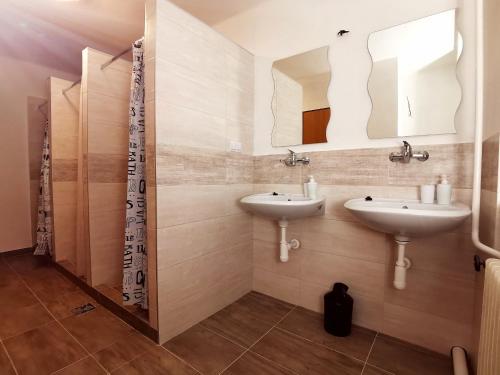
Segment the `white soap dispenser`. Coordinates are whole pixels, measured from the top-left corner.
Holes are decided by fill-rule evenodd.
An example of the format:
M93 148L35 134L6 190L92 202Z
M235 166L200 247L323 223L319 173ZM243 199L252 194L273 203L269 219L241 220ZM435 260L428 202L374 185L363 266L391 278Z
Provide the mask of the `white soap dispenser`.
M312 199L317 199L317 188L318 184L317 183L312 175L311 175L309 176L308 177L308 182L306 183L307 187L307 193L309 198Z
M437 186L437 203L441 205L448 205L452 202L451 201L452 188L447 179L447 175L443 175L442 174L440 183Z

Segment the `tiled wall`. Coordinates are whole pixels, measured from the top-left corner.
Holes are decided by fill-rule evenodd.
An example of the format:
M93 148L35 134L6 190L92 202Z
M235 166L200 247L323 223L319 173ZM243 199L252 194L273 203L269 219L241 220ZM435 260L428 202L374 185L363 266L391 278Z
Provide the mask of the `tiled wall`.
M288 168L279 162L281 155L255 157L254 192L302 192L301 186L307 175L314 175L319 184L319 192L327 198L326 215L291 222L289 236L298 238L302 244L300 250L291 252L289 263L279 263L278 244L280 239L276 222L254 217L254 290L318 311L322 311L322 296L337 280L347 283L355 300L354 323L448 354L451 345L470 347L474 296L474 273L471 262L474 251L470 238L470 220L455 231L427 238L417 239L409 244L407 254L414 264L408 272L406 291L398 291L392 287L395 243L391 237L366 228L344 209L343 203L349 199L367 196L393 198L418 198L418 184L436 182L439 174L447 174L454 188L454 198L470 205L473 168L473 144L418 146L430 153L430 159L424 163L413 160L410 164L392 163L388 160L389 153L399 149L364 149L307 153L312 162L309 167Z
M131 62L124 59L118 59L105 69L101 69L101 65L110 60L114 56L88 48L83 52L82 92L83 126L86 137L86 169L88 181L88 199L89 237L91 280L89 280L92 286L106 285L111 286L120 285L122 281L123 254L127 176L128 144L128 117L130 86Z
M63 93L64 89L68 88L73 82L66 80L50 77L50 131L51 164L52 192L53 226L53 237L55 261L63 263L73 270L76 263L76 212L77 200L76 196L77 182L79 110L80 102L80 85L75 86L72 90Z
M481 188L479 236L482 243L494 248L498 248L500 243L499 233L496 229L500 222L500 212L498 206L498 185L499 163L499 135L498 133L491 136L483 142L482 165Z
M154 122L147 118L148 156L156 159L155 166L149 166L148 172L157 176L149 190L156 195L155 218L147 223L157 222L155 230L148 233L150 240L156 241L158 276L158 310L160 341L165 341L237 299L252 288L252 218L240 209L237 203L239 198L252 192L253 157L252 153L254 64L250 54L227 40L212 29L167 1L151 1L146 2L146 56L147 98L146 119L151 112L155 114ZM229 141L242 142L242 154L229 153Z

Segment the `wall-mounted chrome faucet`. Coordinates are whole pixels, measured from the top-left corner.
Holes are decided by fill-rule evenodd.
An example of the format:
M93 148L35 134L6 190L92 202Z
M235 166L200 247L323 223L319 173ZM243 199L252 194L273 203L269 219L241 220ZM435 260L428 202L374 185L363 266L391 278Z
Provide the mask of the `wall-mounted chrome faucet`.
M293 151L289 149L290 154L289 155L286 159L279 160L282 162L287 166L295 166L298 164L308 165L310 163L310 159L307 157L301 156L303 157L299 157L299 155Z
M389 156L389 160L392 162L396 162L409 163L412 158L416 159L420 161L425 161L429 159L429 153L426 151L421 151L413 152L411 145L407 141L403 141L402 152L400 153L391 153Z

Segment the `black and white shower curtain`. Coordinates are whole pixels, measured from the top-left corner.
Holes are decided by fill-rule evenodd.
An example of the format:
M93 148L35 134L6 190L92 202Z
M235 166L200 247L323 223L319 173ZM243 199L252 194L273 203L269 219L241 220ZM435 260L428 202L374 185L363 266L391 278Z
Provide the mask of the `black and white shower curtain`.
M40 175L40 181L38 205L38 213L36 237L37 242L34 252L35 255L52 255L52 226L51 203L50 180L50 157L49 132L49 125L47 120L45 126Z
M138 305L146 310L148 304L147 297L147 253L146 220L146 196L145 145L144 72L144 61L143 38L133 44L133 69L132 73L129 118L129 148L128 171L128 183L126 209L126 217L125 240L123 274L123 300L125 305Z

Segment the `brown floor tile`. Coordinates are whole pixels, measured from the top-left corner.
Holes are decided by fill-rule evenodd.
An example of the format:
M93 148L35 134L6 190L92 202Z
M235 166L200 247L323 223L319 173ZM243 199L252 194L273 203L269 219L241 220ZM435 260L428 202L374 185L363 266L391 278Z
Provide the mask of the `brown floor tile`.
M428 350L384 335L378 335L375 341L375 344L368 359L368 363L390 372L393 372L399 375L422 375L420 374L432 375L451 374L451 360L447 356L437 353Z
M54 296L76 291L80 289L73 283L54 268L41 268L29 272L21 276L32 290L43 302L48 301L54 298Z
M56 321L49 324L4 341L5 346L14 363L14 364L20 375L29 374L42 375L49 374L83 358L86 354L83 349Z
M204 374L216 374L225 368L240 355L244 352L245 349L212 332L200 325L197 325L172 339L163 345L167 349L190 364L199 371Z
M250 314L252 314L255 318L275 324L294 308L294 306L288 303L260 293L252 291L241 298L234 303L241 307L241 309L245 310Z
M96 306L98 305L96 301L84 292L80 290L76 290L71 292L59 294L59 293L52 296L44 301L44 303L51 313L58 319L62 319L73 315L73 309L86 304L90 303Z
M227 375L257 375L255 374L264 375L294 375L295 373L282 367L277 364L249 351L239 359L232 365L222 374Z
M337 375L341 374L346 375L360 375L364 363L339 353L291 334L278 329L274 329L254 346L251 350L291 370L301 374L312 374L323 375L332 374Z
M132 328L121 321L102 307L97 307L96 309L86 313L65 318L61 322L77 339L89 352L94 353L110 346L116 342L123 340L133 332Z
M52 267L49 258L44 256L35 256L31 253L27 253L23 254L17 254L5 255L3 259L7 264L20 274L25 274L37 269L50 268Z
M14 271L12 271L10 267L2 261L0 261L0 287L2 287L10 285L19 281L20 280L19 276L16 275Z
M369 353L371 346L376 335L376 332L361 327L353 326L351 335L347 337L337 337L330 334L324 330L323 323L323 315L321 314L298 307L293 311L280 323L278 327L308 339L312 341L326 346L352 357L365 361Z
M34 295L24 284L23 280L18 280L6 286L0 287L0 295L3 301L9 301L8 303L4 303L0 304L0 313L3 312L10 311L36 304L38 301Z
M5 375L15 375L15 372L9 359L2 345L0 343L0 374Z
M196 371L161 347L157 347L123 366L113 372L113 374L132 375L142 375L146 374L151 375L188 375L197 374Z
M53 320L53 319L42 305L37 302L36 304L24 307L0 312L0 337L3 339L28 331L43 325Z
M255 343L260 338L273 326L272 324L258 319L254 317L246 311L241 309L238 305L232 304L203 321L200 324L243 346L248 347Z
M110 346L95 353L94 356L108 371L113 371L124 364L133 360L149 350L152 350L156 345L156 344L141 334L133 330L129 335L124 337Z
M97 375L106 374L106 370L105 372L94 359L90 357L87 357L54 373L54 375Z
M241 345L247 347L252 345L270 329L292 309L293 305L275 299L256 292L251 292L232 304L223 309L205 320L201 322L202 325L216 332Z
M368 365L364 368L362 375L395 375L394 373L388 372L384 370Z

